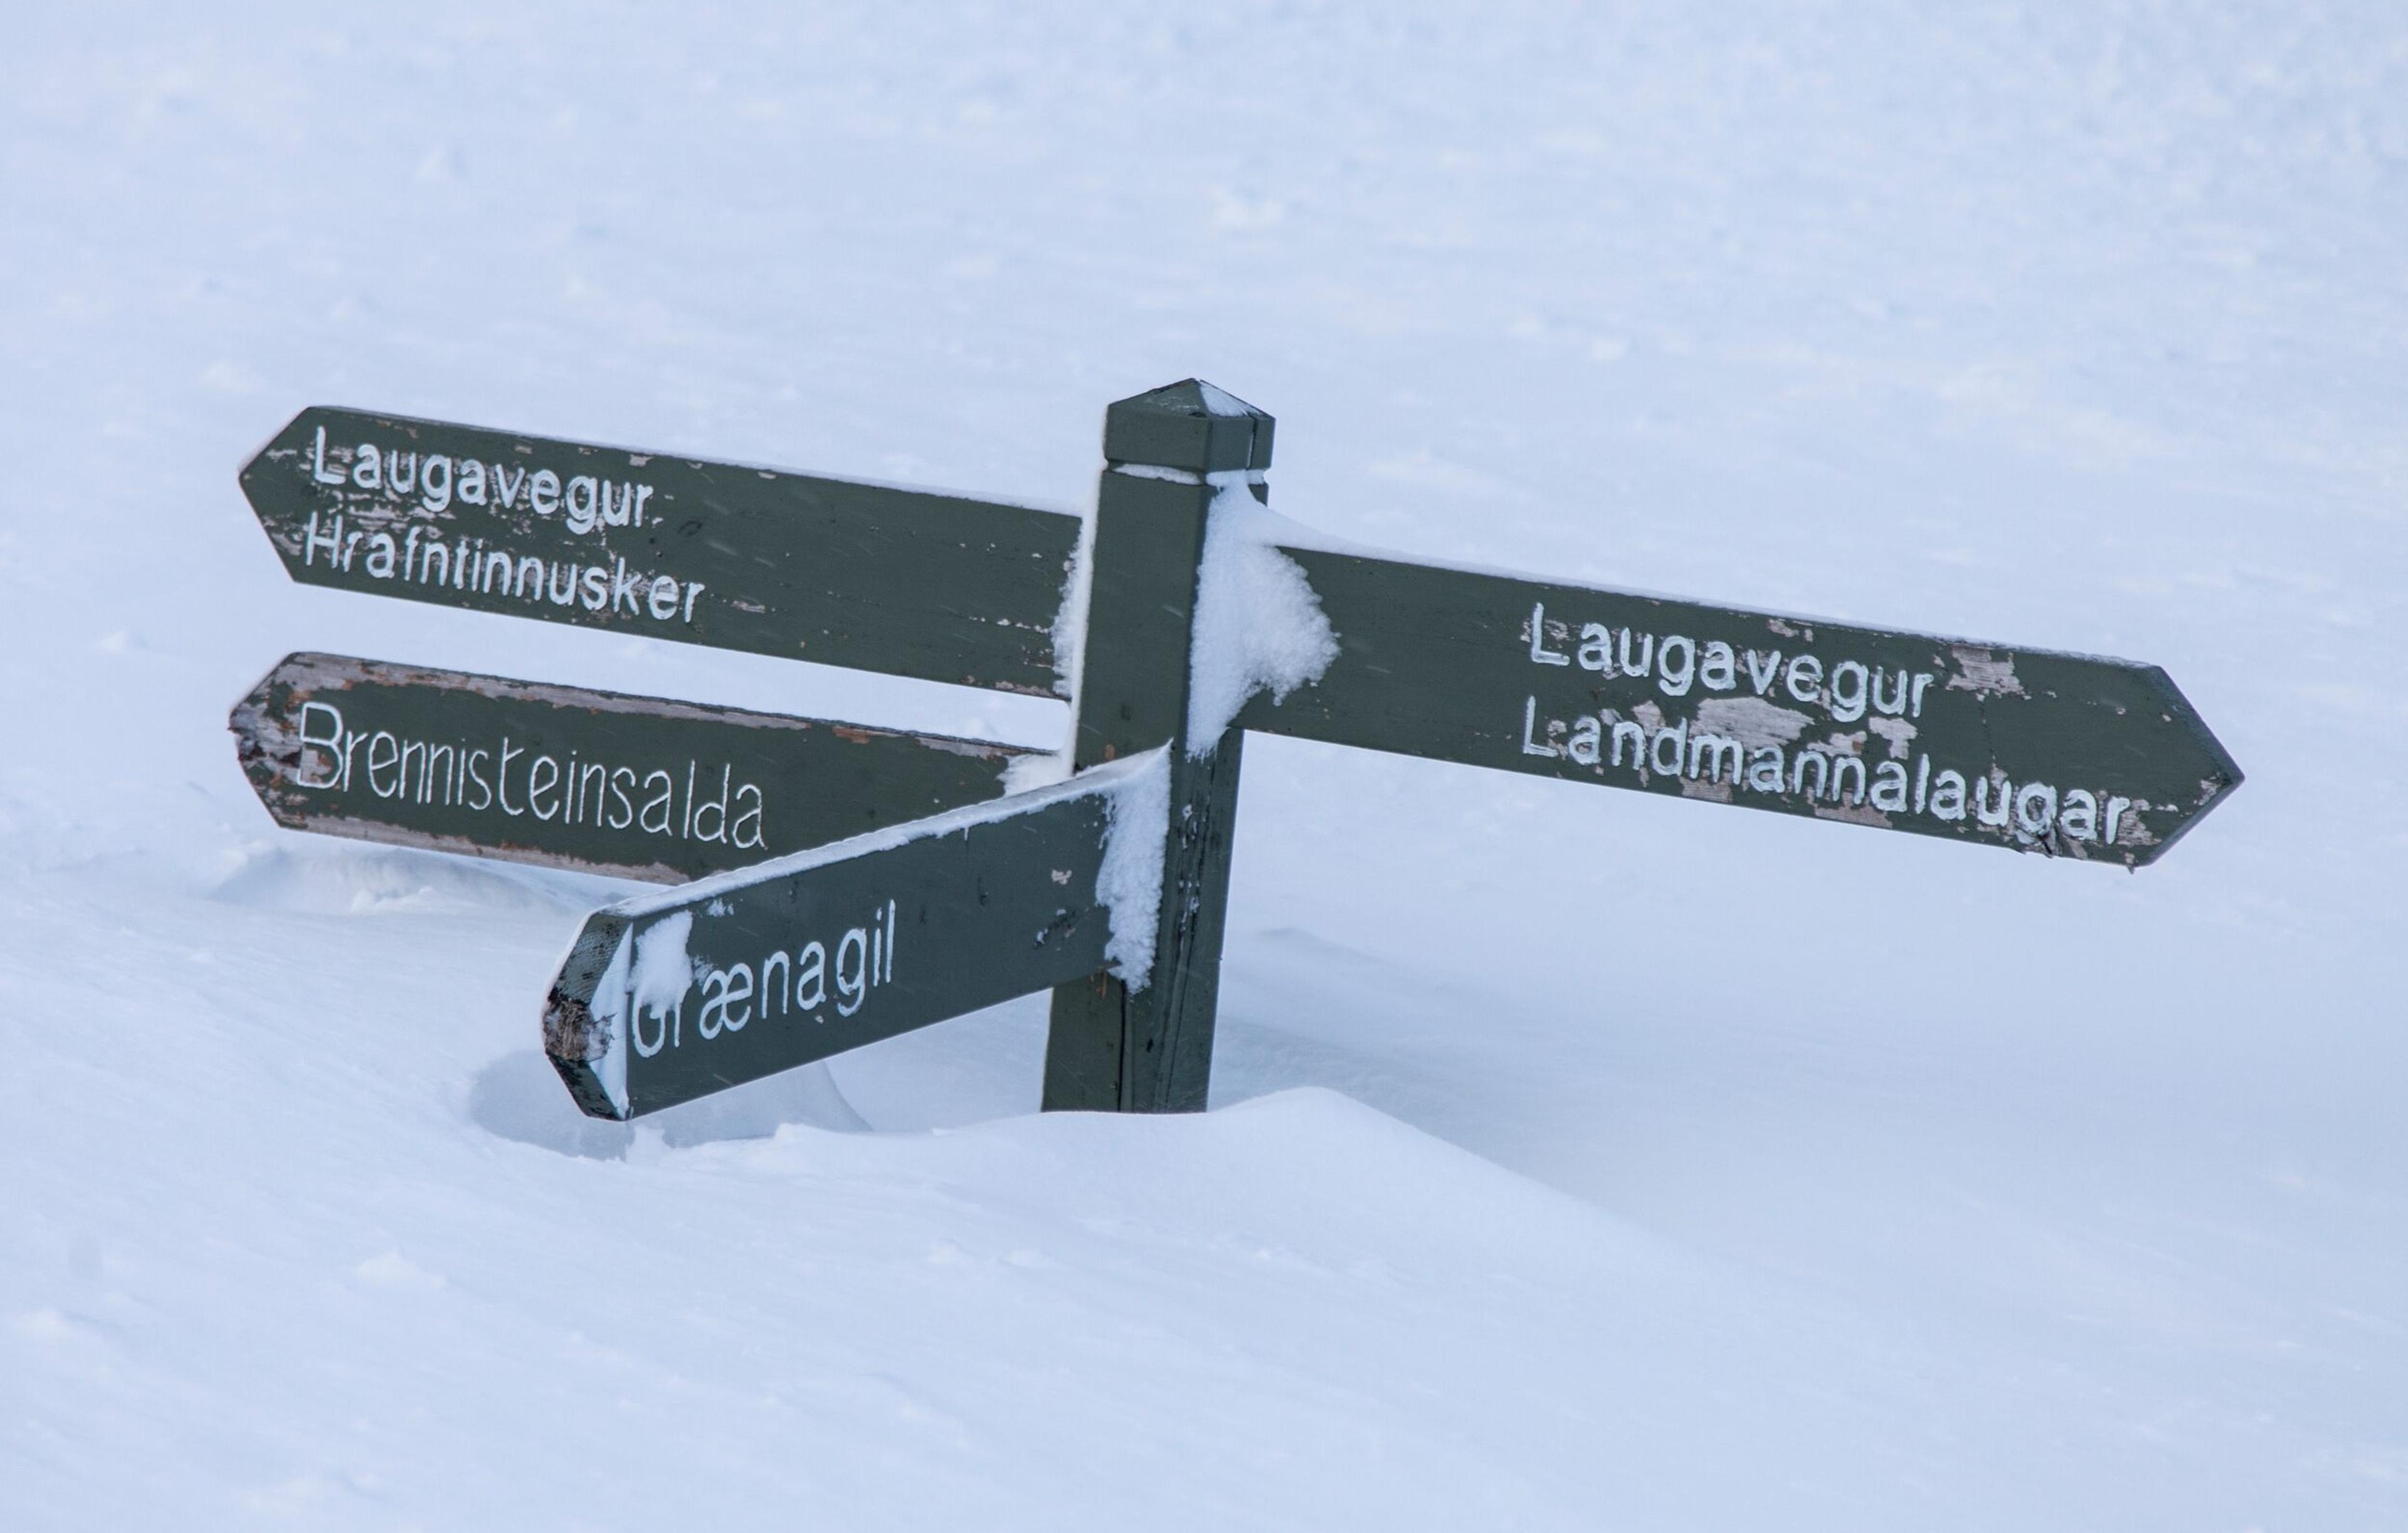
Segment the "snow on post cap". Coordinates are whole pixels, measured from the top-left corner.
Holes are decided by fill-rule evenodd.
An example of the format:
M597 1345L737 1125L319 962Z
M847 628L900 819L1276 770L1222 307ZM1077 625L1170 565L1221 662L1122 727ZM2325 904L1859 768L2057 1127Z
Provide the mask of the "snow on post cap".
M1107 408L1104 451L1108 462L1167 467L1197 474L1267 469L1271 462L1273 418L1201 380L1191 379L1113 403Z

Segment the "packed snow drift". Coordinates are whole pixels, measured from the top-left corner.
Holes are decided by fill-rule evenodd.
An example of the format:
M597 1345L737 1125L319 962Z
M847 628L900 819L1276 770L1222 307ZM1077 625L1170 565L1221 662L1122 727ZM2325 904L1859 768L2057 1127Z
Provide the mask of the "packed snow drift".
M705 6L632 14L442 3L403 13L240 0L215 7L28 7L0 58L0 536L7 727L1 729L0 1526L84 1528L2372 1528L2408 1525L2408 1167L2401 911L2408 909L2408 24L2386 5L2018 6ZM1248 740L1211 1112L1165 1119L1037 1114L1045 1003L1023 999L628 1125L580 1117L539 1052L542 992L580 919L632 885L279 831L236 767L226 711L279 656L305 650L1056 747L1065 705L294 585L236 489L236 466L313 402L1079 509L1092 501L1108 401L1201 376L1279 418L1268 514L1412 556L2163 665L2250 775L2246 789L2141 873L1260 737ZM1213 619L1256 641L1207 703L1313 685L1323 634L1275 569ZM1278 557L1233 520L1216 558Z

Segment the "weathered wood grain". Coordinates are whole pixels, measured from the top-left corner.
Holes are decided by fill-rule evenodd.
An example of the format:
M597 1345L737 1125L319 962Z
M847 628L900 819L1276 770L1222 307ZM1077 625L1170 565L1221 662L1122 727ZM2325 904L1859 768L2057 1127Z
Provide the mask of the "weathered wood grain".
M229 722L246 776L275 820L290 828L657 881L681 881L998 796L1019 747L316 653L295 653L276 666L234 709Z

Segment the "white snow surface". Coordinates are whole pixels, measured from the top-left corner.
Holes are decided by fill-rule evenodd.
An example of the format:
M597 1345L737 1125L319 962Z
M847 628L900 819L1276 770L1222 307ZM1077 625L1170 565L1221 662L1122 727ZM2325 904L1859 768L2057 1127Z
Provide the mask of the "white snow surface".
M1235 417L1251 413L1250 407L1243 401L1207 380L1198 380L1200 396L1208 412L1215 416Z
M1339 642L1300 566L1275 545L1293 524L1257 501L1245 475L1212 476L1218 487L1209 507L1193 624L1185 752L1197 759L1212 754L1228 726L1254 694L1268 691L1276 702L1318 680L1339 652Z
M2408 1526L2407 710L2400 673L2408 612L2408 25L2394 4L1395 6L720 5L634 11L435 1L407 12L231 0L209 7L19 7L0 57L0 1528L2379 1528ZM236 769L224 711L279 655L302 648L1055 745L1065 707L290 585L236 493L237 464L300 405L318 401L1058 505L1090 492L1104 404L1198 375L1279 417L1273 496L1332 535L1423 557L2161 663L2250 773L2229 803L2141 874L1260 737L1248 740L1211 1113L1168 1119L1037 1115L1045 1005L1035 996L627 1126L579 1117L538 1051L542 992L579 919L624 886L276 832Z

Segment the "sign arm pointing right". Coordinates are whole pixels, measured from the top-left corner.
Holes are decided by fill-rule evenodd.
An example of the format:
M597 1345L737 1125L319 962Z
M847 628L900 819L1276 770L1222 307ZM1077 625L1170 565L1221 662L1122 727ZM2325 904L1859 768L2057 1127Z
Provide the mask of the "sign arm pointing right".
M2150 863L2243 781L2241 770L2159 666L1857 626L1318 548L1291 547L1339 640L1340 653L1317 681L1277 703L1258 695L1239 717L1247 729L2130 867Z

